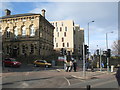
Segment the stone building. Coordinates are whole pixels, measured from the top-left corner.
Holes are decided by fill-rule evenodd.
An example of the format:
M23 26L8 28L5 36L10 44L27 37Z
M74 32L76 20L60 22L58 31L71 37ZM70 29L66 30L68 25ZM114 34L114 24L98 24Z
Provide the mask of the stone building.
M63 48L66 49L68 54L73 55L74 53L74 57L75 55L77 59L78 56L82 57L82 47L84 40L84 29L80 29L80 26L73 23L75 22L72 20L62 20L60 21L51 21L51 24L55 27L54 32L54 48L56 51L60 51L62 47Z
M11 15L11 11L7 9L5 10L6 14L6 15L0 18L0 31L2 31L2 46L3 56L6 57L6 56L13 57L19 57L38 58L43 58L51 56L52 53L53 55L53 34L54 26L49 23L50 22L46 20L45 16L45 12L44 8L42 11L42 15L40 14L31 13L21 14Z

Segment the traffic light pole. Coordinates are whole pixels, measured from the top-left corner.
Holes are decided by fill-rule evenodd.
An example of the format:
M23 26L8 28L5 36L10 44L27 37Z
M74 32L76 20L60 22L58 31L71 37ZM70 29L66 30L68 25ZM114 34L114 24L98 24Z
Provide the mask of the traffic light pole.
M64 69L66 72L66 63L67 59L66 54L66 49L63 49L64 61Z
M85 77L85 50L84 46L85 46L83 42L83 77Z
M107 57L107 72L109 72L109 57ZM106 45L108 51L108 43L107 32L106 34Z
M102 60L101 55L101 47L100 49L100 71L102 71L102 61L101 58Z

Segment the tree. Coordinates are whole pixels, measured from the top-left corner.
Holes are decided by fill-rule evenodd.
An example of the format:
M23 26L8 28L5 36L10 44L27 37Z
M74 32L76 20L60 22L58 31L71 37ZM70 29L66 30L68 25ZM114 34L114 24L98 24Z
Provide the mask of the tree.
M115 55L120 55L120 40L117 40L113 42L112 49L112 53Z

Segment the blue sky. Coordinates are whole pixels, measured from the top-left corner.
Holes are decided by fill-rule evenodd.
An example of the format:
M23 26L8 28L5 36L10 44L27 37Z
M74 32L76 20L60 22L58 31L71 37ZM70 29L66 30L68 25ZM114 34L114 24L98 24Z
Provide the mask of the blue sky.
M64 20L74 20L75 22L75 24L79 24L81 28L84 28L85 30L85 41L87 45L87 34L88 30L87 26L88 22L92 21L92 20L96 21L94 23L90 23L90 49L93 53L97 48L97 45L104 50L106 49L105 34L108 33L108 35L109 48L111 48L113 41L117 40L118 38L118 3L116 2L4 2L6 3L2 3L2 8L0 9L2 13L0 16L4 15L4 9L8 8L9 9L12 11L12 14L30 13L41 13L41 9L46 9L46 16L47 20L51 21ZM109 33L109 32L113 31L115 33Z

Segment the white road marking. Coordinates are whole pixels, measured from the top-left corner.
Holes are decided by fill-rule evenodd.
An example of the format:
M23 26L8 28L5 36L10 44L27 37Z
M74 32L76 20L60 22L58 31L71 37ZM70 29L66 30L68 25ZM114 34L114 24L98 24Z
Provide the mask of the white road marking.
M67 80L69 87L71 85L69 80L65 77L64 76L65 80Z

